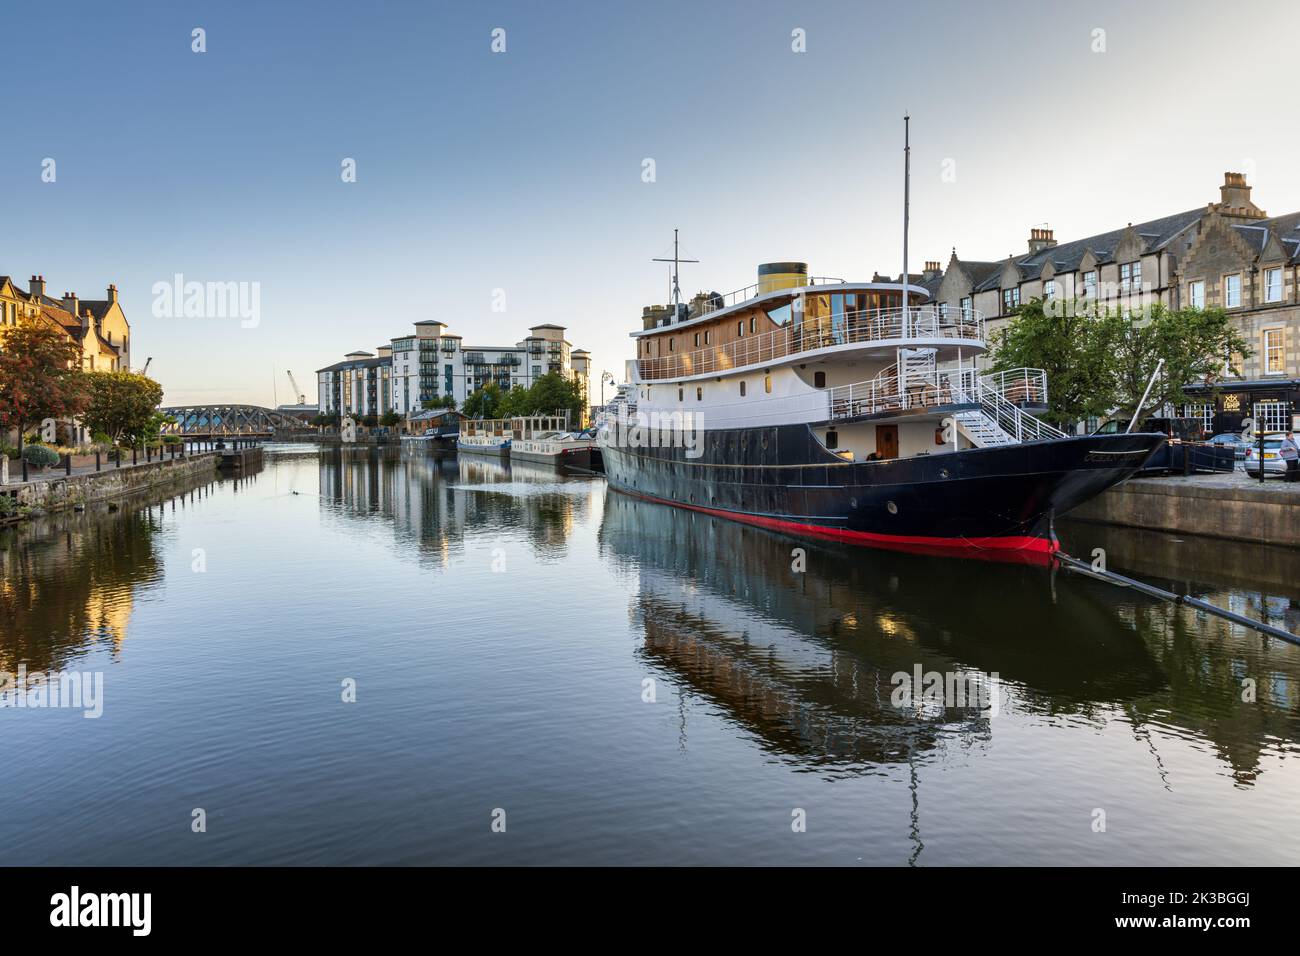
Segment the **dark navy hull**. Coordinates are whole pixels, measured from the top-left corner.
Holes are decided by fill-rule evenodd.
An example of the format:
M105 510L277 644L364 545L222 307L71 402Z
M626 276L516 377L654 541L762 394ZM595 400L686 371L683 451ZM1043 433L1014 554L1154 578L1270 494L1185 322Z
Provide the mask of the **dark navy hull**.
M605 469L611 487L626 493L791 532L873 545L947 549L1008 550L1048 553L1056 549L1052 520L1137 471L1165 439L1159 434L1098 435L974 449L875 462L844 462L824 449L805 425L707 432L699 457L688 458L684 449L603 446Z

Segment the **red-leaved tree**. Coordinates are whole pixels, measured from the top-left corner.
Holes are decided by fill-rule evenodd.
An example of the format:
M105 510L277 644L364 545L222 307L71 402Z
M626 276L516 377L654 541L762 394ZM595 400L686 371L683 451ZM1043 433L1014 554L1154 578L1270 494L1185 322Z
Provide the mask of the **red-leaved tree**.
M80 415L87 407L89 395L84 375L80 368L80 347L64 333L40 322L26 321L0 330L0 428L18 429L20 450L25 429L47 418L70 418Z

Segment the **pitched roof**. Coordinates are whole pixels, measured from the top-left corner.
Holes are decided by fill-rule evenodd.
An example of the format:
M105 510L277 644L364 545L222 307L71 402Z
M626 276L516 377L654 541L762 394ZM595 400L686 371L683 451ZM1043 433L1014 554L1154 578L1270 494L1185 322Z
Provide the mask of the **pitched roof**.
M1130 228L1145 241L1148 253L1164 248L1181 233L1205 216L1205 207L1193 209L1053 246L1021 256L1014 256L996 263L973 263L962 261L962 265L970 275L972 266L983 267L984 277L979 279L972 278L977 292L998 288L1002 270L1009 261L1025 276L1037 276L1050 259L1056 272L1070 272L1078 269L1085 253L1090 250L1098 262L1112 261L1115 250Z
M80 300L80 304L82 308L89 308L96 319L102 320L106 315L112 303L108 300Z
M377 367L391 364L391 357L372 357L370 358L345 360L323 368L316 370L317 374L330 371L336 371L350 369Z
M1231 227L1258 255L1264 251L1269 234L1276 236L1288 253L1288 262L1300 262L1300 211L1289 214L1246 224L1235 224Z

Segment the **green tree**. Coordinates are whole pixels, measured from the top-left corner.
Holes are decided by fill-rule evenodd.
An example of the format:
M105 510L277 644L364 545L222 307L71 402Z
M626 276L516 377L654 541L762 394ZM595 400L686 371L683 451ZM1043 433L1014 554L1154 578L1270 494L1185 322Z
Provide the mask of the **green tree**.
M1173 311L1157 303L1144 314L1129 317L1112 312L1099 321L1105 328L1102 334L1108 345L1112 380L1111 403L1117 414L1128 420L1138 411L1139 421L1167 405L1178 405L1190 400L1184 389L1194 382L1207 382L1213 385L1225 376L1225 365L1229 374L1240 375L1239 361L1250 354L1249 346L1230 316L1222 309L1185 308ZM1146 400L1139 409L1145 391L1161 359L1163 364Z
M462 411L467 417L477 419L489 419L501 417L504 398L502 391L495 383L489 383L474 391L468 396L463 404Z
M387 427L397 426L403 420L403 416L395 411L391 410L384 413L380 420L380 424Z
M567 410L570 414L570 421L576 426L582 419L583 399L579 384L554 372L541 376L530 388L510 390L505 396L499 416L563 415Z
M165 419L156 411L163 394L162 385L147 376L126 371L89 372L86 376L90 393L90 402L84 416L84 423L92 433L104 433L114 442L133 446L156 437L160 426Z
M1047 309L1040 298L1023 305L1009 325L991 336L993 371L1004 371L1022 367L1044 369L1048 384L1048 409L1043 417L1063 427L1088 417L1105 415L1113 406L1114 385L1108 337L1112 330L1077 303L1053 301Z
M444 408L455 409L457 404L456 400L451 394L436 397L430 400L422 400L421 407L426 410Z
M84 411L88 398L86 375L79 369L81 350L66 334L43 323L25 322L0 330L0 426L17 429L21 450L25 428L47 418L74 418Z

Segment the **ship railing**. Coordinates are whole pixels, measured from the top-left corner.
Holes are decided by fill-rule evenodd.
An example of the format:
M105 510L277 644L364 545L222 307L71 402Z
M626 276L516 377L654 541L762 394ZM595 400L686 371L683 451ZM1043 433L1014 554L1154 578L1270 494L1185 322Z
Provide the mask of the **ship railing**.
M984 316L976 310L939 305L926 305L905 308L848 310L802 320L769 332L745 336L723 344L701 348L678 354L638 359L638 371L642 381L662 381L702 374L715 374L739 367L770 363L791 355L846 345L888 341L893 342L946 340L985 341Z
M984 376L974 369L949 370L937 369L922 373L899 373L896 364L883 370L870 380L829 389L829 420L853 419L876 414L959 405L976 405L1005 432L1020 443L1067 437L1066 433L1024 410L1019 403L1033 404L1046 403L1046 373L1038 369L1022 369Z
M1047 406L1047 377L1044 370L1032 368L1017 368L987 374L982 377L983 383L1014 404L1021 406L1029 405L1043 407Z
M799 286L774 286L770 283L756 283L725 294L706 294L706 298L696 307L693 303L688 317L693 318L736 305L769 293L782 292L797 292L801 289L821 286L846 284L846 279L833 277L814 277L810 276Z
M1005 432L1020 442L1047 440L1068 437L1065 432L1025 411L1022 404L1047 405L1046 372L1040 369L1015 369L1007 372L979 375L972 370L963 370L962 389L965 397L977 400L985 413Z
M928 372L899 375L897 366L893 365L883 370L870 380L836 387L829 390L830 420L856 418L881 413L940 407L969 401L962 388L959 379L966 372L936 370Z

